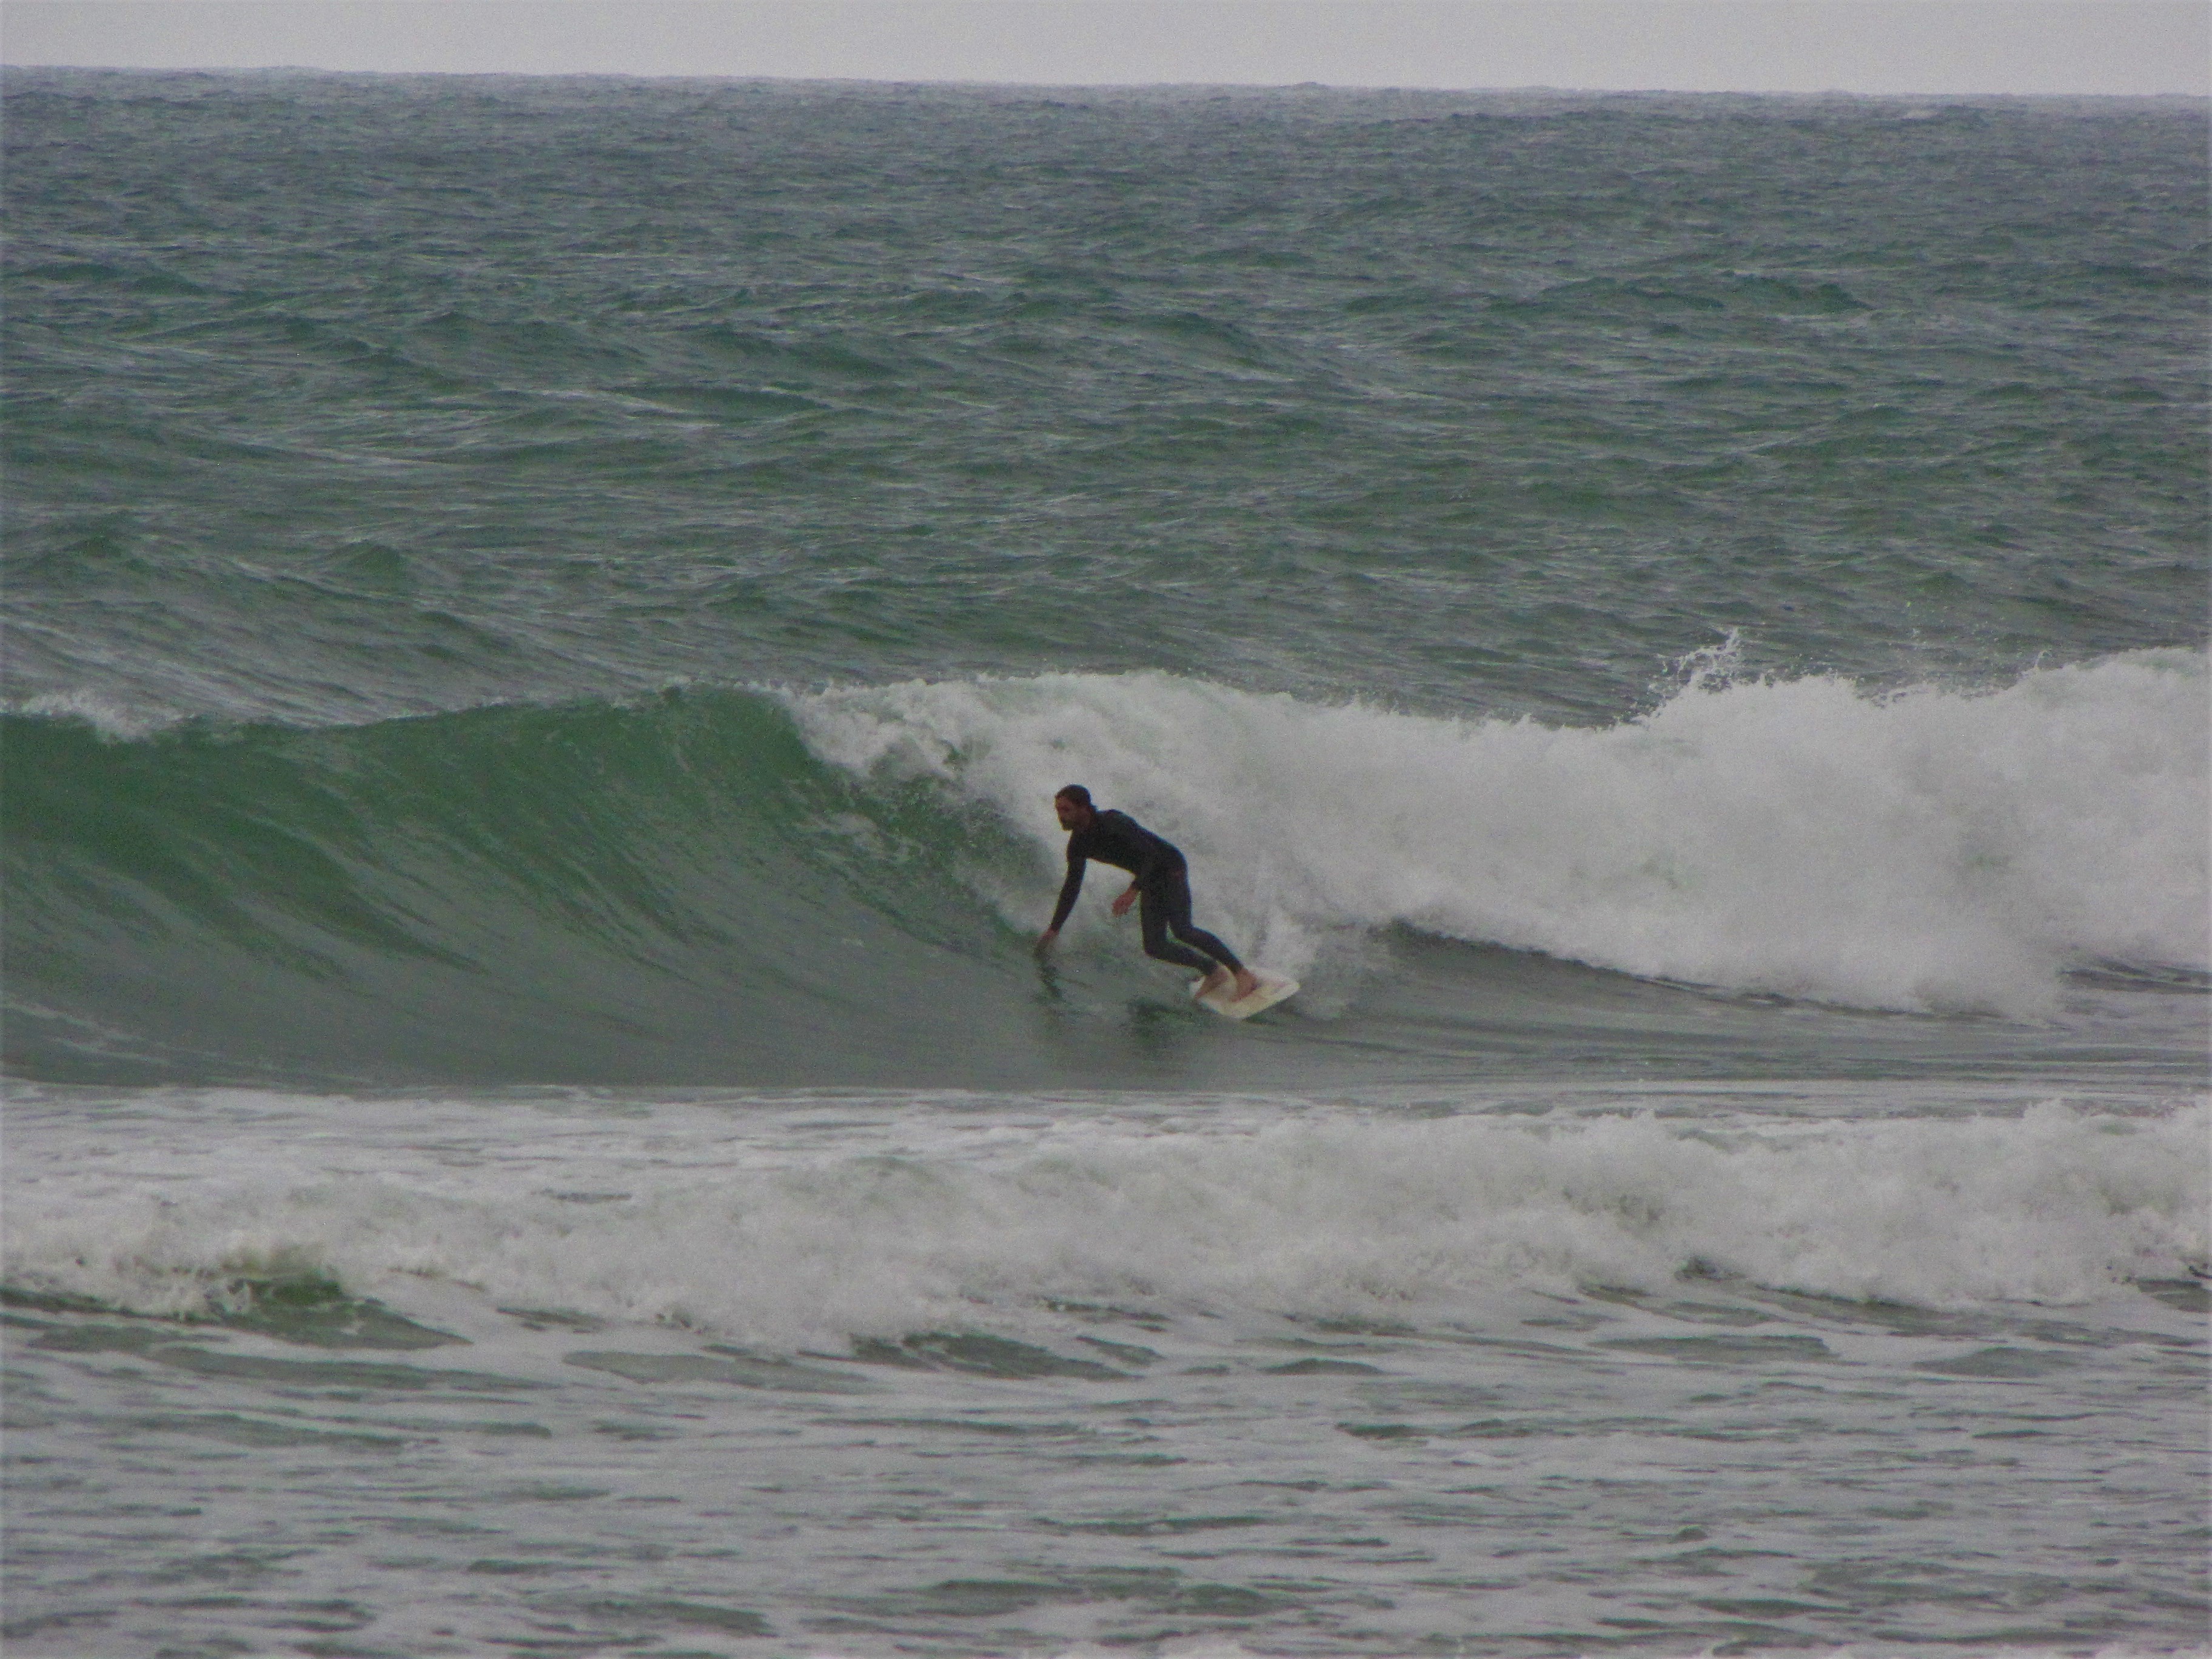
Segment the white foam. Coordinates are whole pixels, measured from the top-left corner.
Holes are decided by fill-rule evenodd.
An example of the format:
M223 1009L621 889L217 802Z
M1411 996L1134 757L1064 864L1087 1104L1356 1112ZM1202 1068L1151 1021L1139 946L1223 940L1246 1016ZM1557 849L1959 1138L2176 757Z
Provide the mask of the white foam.
M94 727L103 738L116 741L134 741L183 723L188 716L173 708L141 699L125 699L89 689L74 689L5 700L0 706L7 714L80 721Z
M9 1282L155 1313L217 1306L241 1279L312 1270L404 1304L409 1275L474 1288L495 1302L681 1323L787 1347L944 1328L1020 1330L1048 1300L1319 1316L1474 1319L1504 1287L1666 1286L1692 1264L1772 1288L1941 1307L2093 1300L2130 1279L2177 1279L2207 1264L2207 1114L2203 1103L2119 1116L2045 1103L2019 1117L1799 1122L1606 1115L1400 1117L1337 1109L1194 1115L1176 1125L1094 1112L977 1125L844 1109L809 1138L763 1129L761 1114L659 1109L637 1118L566 1117L479 1103L445 1115L417 1103L316 1102L303 1109L131 1113L108 1123L22 1115L11 1129L6 1228Z
M2039 1013L2051 1008L2059 969L2088 957L2200 966L2208 961L2208 726L2206 658L2172 649L2031 672L1994 691L1929 687L1881 696L1834 676L1744 684L1703 674L1651 714L1601 729L1404 714L1357 702L1330 708L1152 673L908 684L791 696L806 740L829 761L872 776L934 778L1031 831L1049 868L1063 844L1048 808L1054 788L1078 781L1177 842L1192 858L1201 921L1269 965L1299 973L1332 934L1401 924L1660 977L1868 1006ZM1006 919L1034 928L1043 888Z

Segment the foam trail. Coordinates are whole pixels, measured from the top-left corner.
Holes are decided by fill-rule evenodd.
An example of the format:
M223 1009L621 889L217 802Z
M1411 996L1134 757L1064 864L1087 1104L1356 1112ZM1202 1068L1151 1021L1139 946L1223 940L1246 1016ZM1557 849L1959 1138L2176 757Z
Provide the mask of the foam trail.
M297 1115L255 1109L222 1126L194 1114L134 1126L127 1150L103 1133L27 1123L11 1150L38 1174L16 1182L5 1211L9 1282L152 1313L204 1310L257 1278L321 1272L358 1292L399 1297L420 1277L475 1287L497 1302L683 1323L787 1346L935 1328L1024 1328L1048 1300L1322 1316L1472 1318L1500 1287L1663 1286L1694 1265L1781 1290L1942 1307L2090 1300L2132 1279L2178 1279L2207 1262L2206 1109L2111 1117L2047 1103L2017 1117L1797 1124L1637 1117L1398 1119L1323 1110L1253 1122L1195 1115L1182 1128L1085 1117L977 1139L952 1128L887 1142L872 1133L772 1154L718 1115L655 1110L649 1122L557 1122L517 1107L446 1115L418 1103L349 1104L356 1131L333 1151L300 1133ZM379 1141L374 1176L347 1172L366 1140Z
M791 708L818 755L862 774L937 778L1031 831L1048 860L1059 853L1046 802L1055 787L1077 780L1175 838L1194 859L1201 911L1271 963L1297 970L1337 932L1401 924L1654 976L1874 1007L2042 1013L2053 1007L2059 969L2085 957L2200 966L2207 961L2207 659L2199 653L2162 649L2029 673L1994 691L1926 687L1881 696L1835 676L1728 685L1702 675L1651 714L1601 729L1401 714L1358 702L1328 708L1150 673L902 684L792 696Z

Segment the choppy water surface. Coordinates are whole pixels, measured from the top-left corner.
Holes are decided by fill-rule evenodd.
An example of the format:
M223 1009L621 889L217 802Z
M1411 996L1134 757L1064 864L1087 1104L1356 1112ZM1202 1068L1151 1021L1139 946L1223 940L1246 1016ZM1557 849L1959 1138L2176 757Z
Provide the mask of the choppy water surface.
M34 71L6 77L6 1351L8 1648L30 1654L1413 1653L2197 1651L2206 1641L2206 111L2192 101L1924 102L1510 94L1123 92ZM1051 790L1079 779L1186 849L1202 921L1306 989L1246 1027L1197 1011L1091 893L1052 964L1028 953L1058 880Z
M2200 1589L2203 1338L2203 1113L1953 1097L1889 1116L1801 1117L1802 1100L1665 1092L1555 1105L1470 1098L1460 1110L989 1097L724 1098L643 1108L587 1097L481 1103L210 1095L103 1100L63 1090L18 1099L11 1153L43 1174L10 1202L17 1259L75 1261L79 1299L33 1300L12 1316L17 1639L27 1651L131 1650L233 1637L273 1650L402 1652L828 1650L1011 1652L1213 1637L1261 1652L1698 1651L1711 1646L2075 1647L2185 1641ZM194 1309L186 1324L95 1311L119 1302Z

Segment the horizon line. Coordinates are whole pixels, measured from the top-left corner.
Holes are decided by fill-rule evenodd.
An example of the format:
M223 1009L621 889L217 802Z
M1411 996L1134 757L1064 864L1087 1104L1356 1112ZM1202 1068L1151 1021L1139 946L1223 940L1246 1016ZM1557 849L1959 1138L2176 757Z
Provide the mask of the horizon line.
M284 76L409 79L603 80L866 87L921 87L984 89L1121 92L1227 90L1249 92L1402 93L1471 95L1537 93L1579 96L1647 97L1730 97L1904 102L1942 98L2024 101L2092 100L2117 102L2176 101L2212 104L2212 92L1998 91L1926 88L1911 91L1860 91L1844 88L1798 88L1569 86L1542 82L1480 86L1423 84L1205 81L1088 82L1036 81L595 70L343 69L299 64L166 65L10 62L0 58L0 73L45 71L154 76Z

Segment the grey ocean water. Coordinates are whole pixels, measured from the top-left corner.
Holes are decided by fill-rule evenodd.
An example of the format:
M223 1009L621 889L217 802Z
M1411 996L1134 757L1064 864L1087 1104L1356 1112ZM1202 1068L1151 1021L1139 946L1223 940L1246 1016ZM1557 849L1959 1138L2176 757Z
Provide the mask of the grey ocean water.
M24 1655L1546 1654L2202 1652L2206 1630L2207 108L2196 100L1869 100L9 71L5 125L6 1644ZM1091 891L1054 963L1029 955L1058 879L1050 792L1079 780L1184 847L1203 922L1307 989L1248 1027L1195 1011Z

